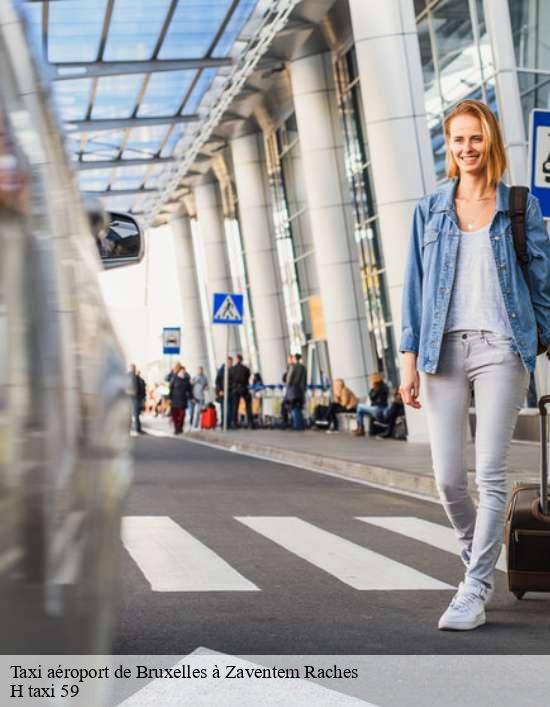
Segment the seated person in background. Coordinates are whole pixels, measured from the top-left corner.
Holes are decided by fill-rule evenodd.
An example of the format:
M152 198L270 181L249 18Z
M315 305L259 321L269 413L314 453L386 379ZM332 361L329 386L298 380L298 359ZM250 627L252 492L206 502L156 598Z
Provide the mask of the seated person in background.
M384 381L382 373L374 373L369 376L369 380L371 387L369 391L369 396L370 404L364 403L357 404L357 428L354 434L357 436L365 436L364 417L367 416L375 420L382 420L384 414L388 406L388 401L389 389L387 385Z
M254 387L263 387L263 380L261 375L259 372L257 372L253 374L252 385Z
M395 424L397 418L405 414L404 404L398 387L396 387L393 392L393 401L385 411L381 421L385 425L387 425L380 434L377 435L378 438L387 438L392 436Z
M350 389L346 387L343 379L339 378L335 380L333 392L334 396L334 400L330 405L327 414L328 427L326 431L328 433L339 432L337 413L344 412L355 412L358 403L358 399Z

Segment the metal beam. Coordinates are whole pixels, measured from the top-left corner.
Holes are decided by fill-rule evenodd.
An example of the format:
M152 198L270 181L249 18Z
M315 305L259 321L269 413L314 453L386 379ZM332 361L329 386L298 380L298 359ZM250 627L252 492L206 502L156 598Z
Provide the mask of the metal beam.
M315 23L311 22L307 20L297 19L289 20L283 28L279 31L279 35L286 33L294 32L307 31L311 31L319 26Z
M189 70L205 68L218 68L232 65L234 61L230 58L198 58L196 59L135 61L112 61L61 63L49 63L53 70L53 79L57 81L84 78L92 78L130 74L136 74L183 70Z
M103 191L91 190L83 190L81 193L87 196L94 196L99 198L123 196L136 196L146 194L158 193L158 189L148 188L142 189L115 189Z
M121 167L126 167L150 165L161 165L173 163L177 160L172 157L168 158L138 159L122 159L112 160L90 161L81 161L74 163L76 167L79 171L83 171L99 169L107 169Z
M48 59L48 37L49 15L49 3L46 2L42 7L41 11L42 17L42 57L46 63Z
M233 116L225 117L225 114L223 119L219 121L218 125L223 126L231 124L237 122L246 122L247 118L240 116L235 115Z
M230 78L222 93L211 107L193 136L193 141L186 148L167 182L162 188L157 199L152 199L152 207L146 205L147 213L146 222L151 224L165 201L169 198L171 193L186 176L202 147L206 143L235 98L255 68L257 63L268 49L277 33L282 29L288 20L291 13L300 0L280 0L276 3L269 3L269 10L263 17L255 35L250 40L245 51L239 56Z
M175 12L178 4L178 0L171 0L171 2L167 12L165 16L164 22L160 32L157 38L157 42L153 51L151 57L152 61L157 59L161 48L164 42L166 36L168 32Z
M71 132L92 132L121 129L132 128L147 127L161 125L167 125L179 123L190 123L199 121L200 117L197 115L183 116L153 117L142 118L82 120L80 121L66 121L65 124Z
M273 68L278 67L284 67L285 63L285 59L266 53L258 63L256 66L256 70L264 70Z

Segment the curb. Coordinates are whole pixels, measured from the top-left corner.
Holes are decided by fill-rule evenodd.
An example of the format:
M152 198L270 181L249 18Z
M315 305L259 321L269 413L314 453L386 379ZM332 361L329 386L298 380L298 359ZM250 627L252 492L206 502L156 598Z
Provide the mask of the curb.
M378 487L394 491L400 491L425 497L431 500L440 498L432 475L426 475L323 456L311 453L299 452L243 440L228 439L222 435L209 432L188 431L185 435L185 440L208 444L220 448L300 468L329 473L343 478L360 480Z

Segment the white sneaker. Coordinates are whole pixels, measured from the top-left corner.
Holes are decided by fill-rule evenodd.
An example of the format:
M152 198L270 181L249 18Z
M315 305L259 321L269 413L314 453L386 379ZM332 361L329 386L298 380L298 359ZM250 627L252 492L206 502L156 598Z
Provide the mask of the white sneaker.
M327 435L328 434L338 434L339 432L339 430L335 430L329 429L325 431Z
M487 592L485 600L485 607L487 607L492 599L495 591L495 578L494 573L490 575L489 580L491 582L490 586L486 586L486 592Z
M441 617L438 624L438 628L442 630L471 630L486 623L485 606L485 602L487 597L488 589L482 585L466 585L461 581L457 592L451 601L450 605Z

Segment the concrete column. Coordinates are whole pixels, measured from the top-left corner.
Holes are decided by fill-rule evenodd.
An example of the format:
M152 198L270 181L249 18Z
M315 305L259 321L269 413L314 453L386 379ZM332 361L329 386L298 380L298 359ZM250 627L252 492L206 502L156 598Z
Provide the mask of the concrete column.
M378 208L380 229L395 337L397 343L401 335L401 301L405 267L410 237L412 211L419 198L435 189L435 174L432 150L425 112L422 72L414 11L413 0L349 0L359 70L367 136L372 163L372 173ZM407 418L411 441L428 441L426 420L422 410L417 412L407 409Z
M206 342L204 325L201 310L200 294L198 288L194 253L189 218L184 215L171 221L171 225L176 259L176 267L180 292L180 298L183 318L182 325L182 353L181 358L192 376L194 375L198 366L203 365L206 371L211 371L213 362L210 362Z
M516 185L527 184L528 161L526 133L521 102L509 7L507 0L484 0L484 8L488 33L490 38L495 69L495 80L499 113L499 121L503 132L509 165L509 183ZM550 365L546 357L540 356L537 360L535 379L539 395L548 390L550 379ZM548 20L548 14L545 15L543 6L538 23L534 22L535 34L532 43L534 44L543 33L544 22ZM543 57L539 62L540 67L545 66ZM540 51L545 52L545 45L541 43ZM536 66L534 60L531 66Z
M218 189L216 183L210 182L198 185L194 188L195 202L200 238L204 260L203 266L206 278L207 303L210 309L208 321L204 322L205 329L209 329L213 345L215 363L217 367L225 360L227 325L215 325L211 324L213 294L217 292L232 292L231 278L227 259L225 234L222 219L222 208ZM240 348L238 327L231 326L229 332L229 351L233 356Z
M338 137L333 129L331 106L334 96L331 92L332 65L330 53L302 58L290 64L293 95L299 134L304 180L315 252L315 257L333 379L343 377L348 386L359 395L364 395L367 387L368 364L366 358L368 347L365 335L366 327L364 302L357 299L353 282L353 269L356 265L356 255L351 252L346 231L345 201L339 176L338 149Z
M241 233L245 252L260 363L260 371L266 384L279 382L286 365L286 353L285 330L279 298L279 286L276 267L274 245L270 225L270 210L264 187L264 179L258 135L247 135L231 141L234 176L238 198Z
M484 0L483 4L488 34L491 43L495 72L494 76L496 88L499 119L502 130L509 163L509 179L511 184L518 185L527 184L527 157L526 136L516 68L516 62L509 9L508 0Z

